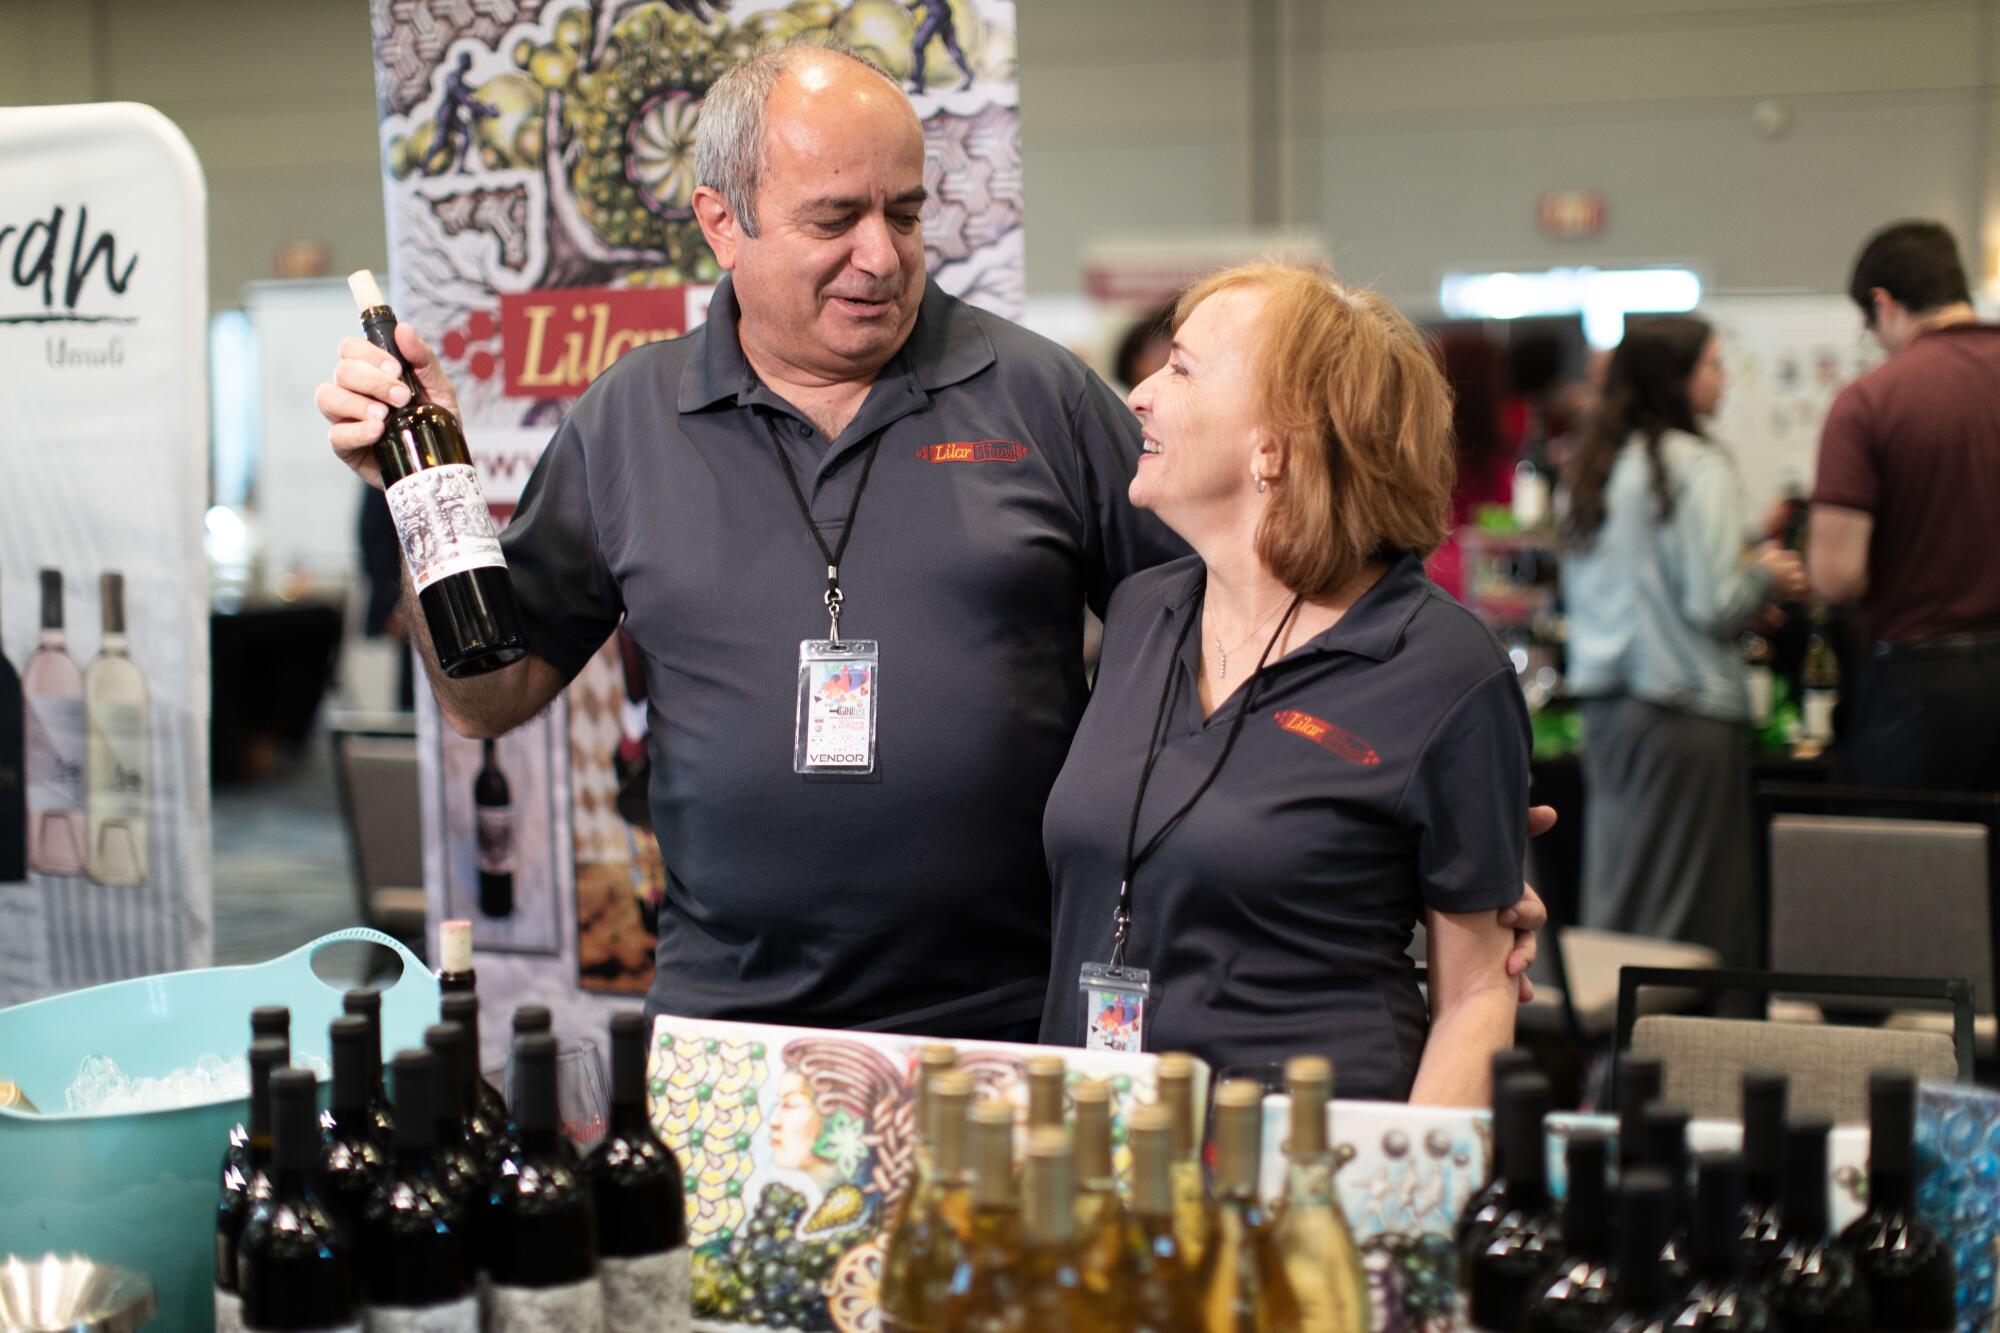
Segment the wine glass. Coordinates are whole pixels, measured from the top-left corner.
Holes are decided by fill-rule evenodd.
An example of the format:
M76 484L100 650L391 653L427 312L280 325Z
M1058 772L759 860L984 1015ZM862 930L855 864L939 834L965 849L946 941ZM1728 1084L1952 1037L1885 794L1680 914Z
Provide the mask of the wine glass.
M586 1152L604 1137L608 1123L608 1099L607 1082L597 1044L589 1038L560 1038L556 1070L558 1120L564 1133L581 1152ZM511 1050L504 1070L489 1072L488 1077L505 1090L511 1116L516 1111L513 1078L513 1058Z

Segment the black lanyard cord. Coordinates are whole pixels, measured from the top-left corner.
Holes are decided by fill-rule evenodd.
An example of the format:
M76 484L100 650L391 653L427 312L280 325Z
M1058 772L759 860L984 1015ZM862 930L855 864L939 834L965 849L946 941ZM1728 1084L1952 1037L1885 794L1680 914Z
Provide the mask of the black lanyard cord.
M1123 870L1114 920L1113 969L1122 968L1132 916L1132 885L1138 866L1149 857L1213 784L1232 751L1245 720L1253 709L1265 666L1303 599L1296 594L1272 633L1245 688L1244 702L1231 720L1220 755L1198 787L1141 848L1135 851L1137 829L1143 804L1153 771L1164 749L1163 736L1173 685L1187 637L1200 614L1200 598L1192 607L1176 639L1161 692L1128 827Z
M856 514L880 447L883 431L877 431L869 442L867 454L837 546L830 549L813 516L795 471L778 436L775 425L767 415L766 421L774 447L805 524L826 561L827 587L824 600L830 616L830 641L839 643L838 622L844 597L839 584L839 565L854 531Z

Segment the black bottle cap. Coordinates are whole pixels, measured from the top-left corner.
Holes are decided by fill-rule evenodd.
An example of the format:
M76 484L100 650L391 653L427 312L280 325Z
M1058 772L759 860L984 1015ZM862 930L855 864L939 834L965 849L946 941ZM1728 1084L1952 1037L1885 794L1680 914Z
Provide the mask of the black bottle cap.
M261 1038L279 1038L289 1042L290 1010L283 1006L259 1006L251 1011L250 1023L253 1040Z
M395 1123L395 1140L399 1148L432 1149L436 1143L436 1060L428 1050L407 1049L397 1053L393 1059L394 1094L399 1113Z
M1622 1164L1633 1165L1642 1161L1642 1115L1644 1108L1659 1099L1663 1085L1663 1064L1657 1056L1628 1050L1619 1058L1617 1070L1617 1113L1619 1117L1619 1156Z
M456 1023L441 1023L425 1028L424 1042L437 1061L437 1119L457 1120L463 1116L465 1109L464 1093L467 1086L461 1064L467 1059L465 1030Z
M1665 1294L1660 1256L1670 1233L1669 1186L1666 1178L1652 1168L1634 1168L1620 1184L1618 1306L1626 1310L1651 1311Z
M1696 1263L1705 1274L1733 1273L1740 1250L1741 1216L1745 1195L1745 1173L1743 1155L1730 1150L1701 1153L1697 1160L1697 1189L1693 1233Z
M1684 1108L1656 1101L1641 1112L1641 1137L1643 1161L1666 1175L1671 1192L1684 1192L1688 1168L1687 1131L1691 1116Z
M555 1070L558 1046L554 1036L543 1033L529 1033L516 1038L514 1053L514 1088L516 1099L515 1116L522 1130L530 1132L553 1132L558 1126Z
M382 1001L380 990L357 988L343 992L343 1011L348 1014L375 1018L379 1019Z
M1538 1073L1512 1074L1499 1090L1496 1136L1500 1173L1513 1193L1545 1189L1547 1170L1543 1121L1551 1109L1552 1096L1548 1080Z
M614 1014L610 1021L612 1105L627 1107L644 1107L646 1100L646 1065L648 1025L642 1014L628 1011Z
M1821 1115L1801 1115L1790 1118L1786 1125L1781 1229L1787 1237L1810 1243L1823 1239L1828 1231L1829 1206L1827 1174L1828 1139L1832 1126L1830 1119Z
M1578 1129L1571 1131L1566 1148L1567 1184L1564 1218L1566 1237L1580 1249L1600 1254L1611 1220L1606 1181L1609 1141L1606 1135L1597 1130Z
M253 1137L268 1135L271 1130L269 1091L272 1074L290 1064L289 1043L275 1038L262 1038L251 1042L248 1053L250 1092L250 1129Z
M45 630L60 630L64 628L63 607L63 581L61 571L54 569L41 569L39 573L41 600L41 628Z
M1496 1051L1491 1055L1490 1070L1490 1082L1496 1109L1501 1086L1511 1077L1518 1074L1537 1072L1533 1056L1527 1051L1517 1047L1508 1047Z
M1784 1073L1767 1069L1752 1069L1743 1074L1742 1095L1743 1151L1746 1170L1753 1173L1765 1170L1777 1175L1776 1167L1781 1161L1788 1079Z
M368 1050L375 1036L367 1021L359 1016L347 1015L333 1019L329 1027L333 1070L331 1106L337 1113L364 1112L370 1099L373 1070Z
M447 992L440 996L441 1022L456 1023L464 1029L471 1058L467 1072L468 1080L476 1075L480 1049L480 1004L476 994L465 992Z
M1877 1070L1871 1074L1869 1082L1870 1120L1870 1138L1868 1170L1872 1190L1880 1181L1904 1186L1912 1180L1915 1171L1914 1142L1916 1119L1917 1080L1913 1074L1900 1070Z
M274 1136L273 1161L278 1170L309 1171L317 1161L321 1145L321 1136L317 1114L317 1080L310 1070L286 1068L272 1072L269 1091Z
M552 1018L550 1010L543 1005L521 1005L513 1011L512 1026L515 1036L531 1033L549 1033L552 1028Z

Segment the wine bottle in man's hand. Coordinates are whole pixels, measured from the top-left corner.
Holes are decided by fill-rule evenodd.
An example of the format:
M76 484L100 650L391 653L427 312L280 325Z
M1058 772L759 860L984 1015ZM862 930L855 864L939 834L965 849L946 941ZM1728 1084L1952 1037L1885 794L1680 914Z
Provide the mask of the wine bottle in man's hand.
M482 674L516 662L527 653L520 615L501 548L458 420L448 410L427 400L416 375L398 349L394 334L397 321L370 272L362 269L348 278L368 341L396 362L411 399L405 406L390 410L375 454L402 549L442 671L453 679Z

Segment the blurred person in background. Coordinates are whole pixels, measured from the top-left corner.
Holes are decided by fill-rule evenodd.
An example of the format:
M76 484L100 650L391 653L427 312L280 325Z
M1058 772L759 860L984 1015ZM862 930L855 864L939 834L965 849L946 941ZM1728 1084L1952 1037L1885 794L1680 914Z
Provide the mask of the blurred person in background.
M1449 332L1437 342L1438 359L1452 394L1452 426L1458 473L1451 500L1451 534L1428 561L1429 576L1454 597L1464 599L1464 560L1458 532L1486 505L1506 505L1510 498L1515 457L1502 428L1502 399L1506 389L1507 355L1492 340L1477 332Z
M1848 732L1840 748L1839 779L1848 784L1960 790L2000 790L2000 569L1991 547L2000 526L2000 326L1978 322L1953 236L1935 221L1892 224L1869 240L1855 264L1849 292L1891 359L1841 392L1823 426L1807 541L1813 589L1824 600L1859 608L1862 669L1851 687Z
M1670 316L1633 322L1607 367L1602 403L1567 470L1562 581L1569 622L1567 688L1583 702L1585 801L1583 923L1591 927L1694 942L1716 948L1726 967L1753 967L1756 958L1746 673L1734 640L1741 626L1770 602L1803 595L1806 581L1798 556L1771 542L1745 555L1746 514L1739 477L1727 452L1702 432L1724 395L1725 373L1710 325L1696 317Z
M1122 336L1114 356L1114 382L1128 392L1158 371L1168 360L1172 331L1173 307L1171 303L1152 311L1132 324Z

